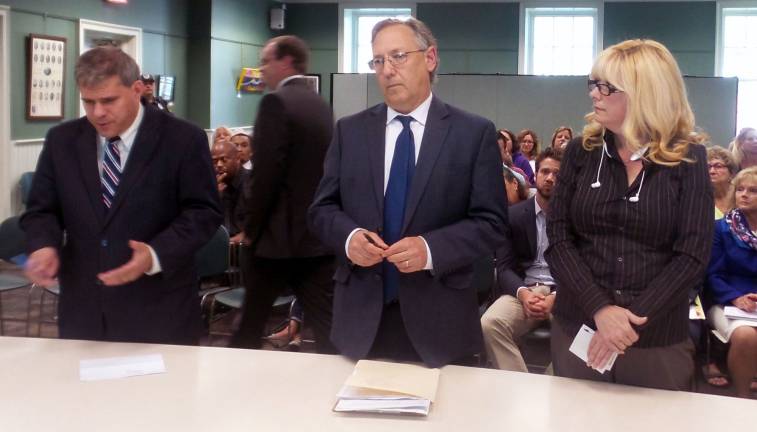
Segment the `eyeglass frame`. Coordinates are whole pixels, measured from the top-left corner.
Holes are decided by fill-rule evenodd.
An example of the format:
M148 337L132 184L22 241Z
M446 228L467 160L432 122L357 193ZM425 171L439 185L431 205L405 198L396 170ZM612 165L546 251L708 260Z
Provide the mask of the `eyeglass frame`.
M601 82L601 80L596 80L588 79L587 82L587 86L590 93L595 88L597 88L600 94L604 96L609 96L614 93L624 92L611 84L606 82ZM602 89L607 88L607 94Z
M708 162L707 165L708 170L713 169L720 170L725 169L729 169L728 165L724 163L720 162Z
M389 63L394 67L396 67L405 64L407 61L409 54L420 52L424 52L428 50L428 48L424 49L420 49L411 51L399 51L379 57L375 57L369 61L368 60L368 65L371 70L375 71L384 67L386 60L389 59ZM378 62L381 65L377 65L377 60Z

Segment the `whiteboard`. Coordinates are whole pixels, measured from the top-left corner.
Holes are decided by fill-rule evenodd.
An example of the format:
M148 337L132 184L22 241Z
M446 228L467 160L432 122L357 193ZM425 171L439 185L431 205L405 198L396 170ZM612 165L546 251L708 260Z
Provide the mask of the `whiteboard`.
M585 124L584 115L591 110L591 102L587 94L586 76L543 76L451 74L440 76L432 91L445 102L489 119L499 128L507 128L515 133L526 128L534 130L539 137L543 148L557 126L566 125L579 132ZM737 78L704 77L685 77L689 100L696 117L697 125L710 135L714 144L726 146L736 133L736 109L738 82ZM372 74L336 74L331 75L332 85L332 105L336 119L356 113L384 100Z

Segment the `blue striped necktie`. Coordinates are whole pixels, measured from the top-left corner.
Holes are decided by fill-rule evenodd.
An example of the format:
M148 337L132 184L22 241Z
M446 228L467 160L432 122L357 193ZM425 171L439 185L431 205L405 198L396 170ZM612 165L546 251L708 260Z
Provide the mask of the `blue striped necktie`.
M102 187L102 197L106 210L111 208L113 202L119 185L122 171L121 168L121 159L118 144L121 140L120 136L116 136L108 139L104 151L101 179Z
M383 240L390 246L400 240L405 211L407 197L413 177L415 165L415 150L414 139L410 124L414 119L409 116L399 116L394 117L402 123L403 128L397 139L390 170L389 178L385 194L383 221ZM398 298L399 278L399 271L394 264L384 260L382 264L383 268L384 303L389 303Z

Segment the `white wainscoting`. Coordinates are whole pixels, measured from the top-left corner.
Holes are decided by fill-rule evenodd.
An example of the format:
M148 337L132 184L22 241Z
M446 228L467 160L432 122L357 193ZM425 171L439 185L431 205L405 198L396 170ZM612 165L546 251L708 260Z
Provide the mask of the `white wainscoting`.
M21 202L20 188L19 181L22 173L35 170L38 158L43 146L44 138L38 138L36 139L28 139L11 141L10 163L9 177L12 191L11 198L11 206L12 214L18 214L23 210L23 206Z

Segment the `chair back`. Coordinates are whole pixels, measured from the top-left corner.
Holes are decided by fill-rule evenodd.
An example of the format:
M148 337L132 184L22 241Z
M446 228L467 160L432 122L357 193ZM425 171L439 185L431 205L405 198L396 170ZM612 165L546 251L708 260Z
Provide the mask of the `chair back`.
M198 277L201 278L225 273L229 266L229 234L225 227L221 226L214 235L195 255L195 259Z
M25 252L25 234L21 228L19 222L20 216L13 216L3 221L0 225L0 259L8 261L12 258L22 254Z
M26 206L28 204L28 200L32 186L34 172L26 172L22 174L19 182L21 194L21 199L22 203Z

